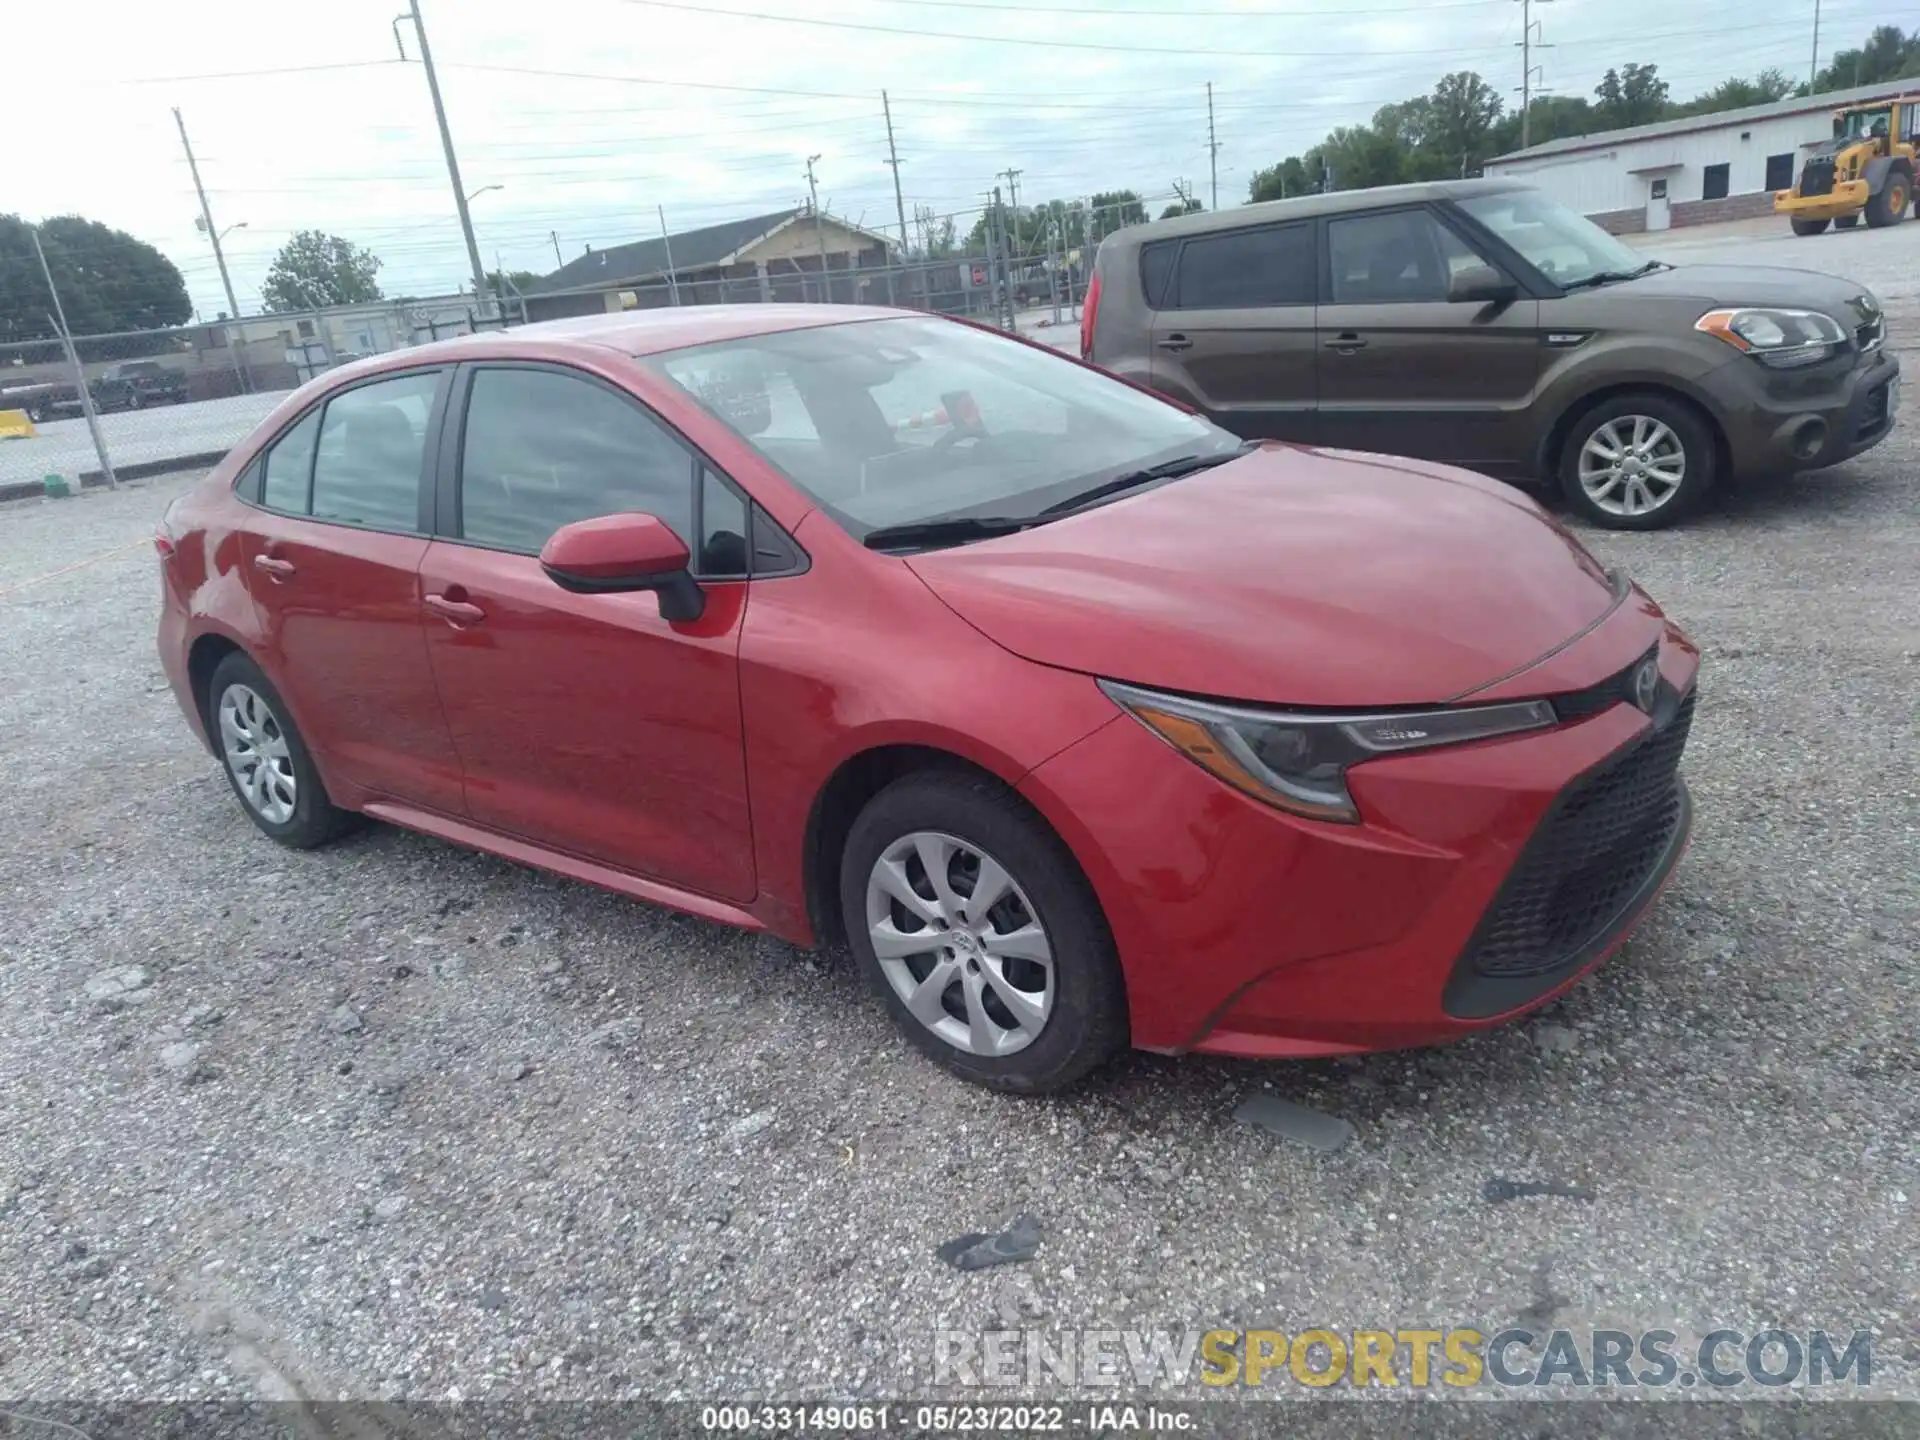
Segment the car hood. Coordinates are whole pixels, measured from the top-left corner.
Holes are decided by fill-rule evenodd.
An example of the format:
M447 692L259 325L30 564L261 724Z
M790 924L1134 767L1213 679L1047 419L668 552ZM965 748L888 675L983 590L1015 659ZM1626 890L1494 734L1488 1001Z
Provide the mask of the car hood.
M1859 323L1851 303L1870 293L1864 285L1822 272L1779 267L1728 265L1679 265L1592 291L1598 296L1621 295L1695 300L1706 306L1780 306L1823 311L1846 323Z
M1269 445L1224 465L1016 535L909 557L913 570L959 615L1012 652L1039 663L1170 690L1260 703L1339 708L1412 705L1453 700L1534 662L1603 618L1615 601L1611 580L1572 536L1520 493L1471 473L1380 456Z

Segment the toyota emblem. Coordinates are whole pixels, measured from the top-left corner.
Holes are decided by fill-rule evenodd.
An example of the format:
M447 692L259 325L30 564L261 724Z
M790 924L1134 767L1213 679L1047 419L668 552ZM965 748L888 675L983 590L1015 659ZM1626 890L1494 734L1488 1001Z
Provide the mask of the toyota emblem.
M1633 679L1633 699L1636 706L1649 715L1653 713L1656 701L1659 679L1657 659L1650 657L1638 667Z

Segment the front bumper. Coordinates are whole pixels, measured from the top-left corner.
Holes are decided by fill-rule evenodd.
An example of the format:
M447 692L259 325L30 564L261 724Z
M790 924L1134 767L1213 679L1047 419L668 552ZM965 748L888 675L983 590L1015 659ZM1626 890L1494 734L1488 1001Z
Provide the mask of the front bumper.
M1582 943L1530 972L1524 961L1489 979L1472 970L1484 927L1569 789L1616 764L1655 735L1656 722L1631 705L1618 702L1581 720L1529 735L1375 760L1351 773L1364 823L1345 827L1297 819L1235 793L1123 716L1034 771L1021 787L1054 820L1082 861L1109 917L1127 982L1135 1045L1272 1058L1326 1055L1443 1042L1496 1025L1566 989L1623 941L1676 864L1688 834L1683 790L1676 824L1649 865L1578 938ZM1558 658L1560 677L1575 651L1592 657L1591 684L1658 640L1664 694L1675 698L1692 690L1698 651L1649 606L1631 606Z
M1726 435L1735 476L1788 473L1836 465L1879 444L1893 429L1901 369L1899 361L1883 347L1864 357L1856 355L1799 372L1771 371L1749 359L1739 358L1709 374L1706 383Z
M1801 197L1790 190L1776 192L1774 199L1775 212L1788 217L1811 220L1832 219L1859 213L1870 198L1870 185L1864 180L1836 182L1830 193Z

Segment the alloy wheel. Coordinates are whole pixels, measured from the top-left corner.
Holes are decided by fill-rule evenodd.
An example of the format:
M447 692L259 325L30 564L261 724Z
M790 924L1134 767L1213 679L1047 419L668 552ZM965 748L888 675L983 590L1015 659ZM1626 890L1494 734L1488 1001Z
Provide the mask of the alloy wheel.
M910 1014L937 1037L961 1051L989 1057L1013 1054L1035 1041L1048 1021L1055 995L1055 970L1050 940L1026 894L1006 868L979 847L942 832L922 831L905 835L888 846L871 869L865 898L868 933L882 972Z
M1586 438L1579 459L1579 481L1588 499L1603 512L1624 517L1641 517L1663 508L1678 494L1687 474L1686 447L1673 429L1661 420L1647 415L1624 415L1605 421Z
M245 801L270 824L284 825L293 817L297 796L297 782L286 735L268 703L256 692L245 684L232 684L222 693L218 708L218 720L224 759Z

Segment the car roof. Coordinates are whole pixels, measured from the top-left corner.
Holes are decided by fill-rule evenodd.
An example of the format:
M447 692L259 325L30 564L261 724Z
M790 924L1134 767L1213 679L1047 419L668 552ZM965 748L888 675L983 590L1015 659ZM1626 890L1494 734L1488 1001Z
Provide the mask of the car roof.
M1261 224L1382 208L1398 205L1493 194L1533 188L1521 180L1497 178L1430 182L1322 193L1167 218L1126 227L1103 240L1101 245L1136 246L1163 239L1198 235Z
M367 369L390 368L396 360L409 365L444 360L527 357L535 358L569 346L593 346L633 357L758 335L846 323L915 316L928 319L925 313L874 306L811 304L726 304L639 310L537 322L502 331L481 331L373 357Z

